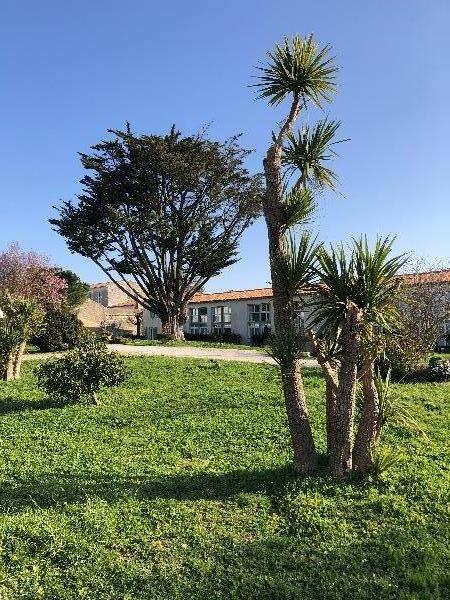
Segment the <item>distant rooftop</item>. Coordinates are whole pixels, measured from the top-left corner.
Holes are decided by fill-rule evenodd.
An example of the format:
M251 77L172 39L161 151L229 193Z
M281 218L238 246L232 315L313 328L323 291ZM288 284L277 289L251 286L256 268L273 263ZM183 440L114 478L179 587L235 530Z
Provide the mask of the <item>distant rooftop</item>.
M405 274L401 275L401 279L405 284L410 285L429 283L450 283L450 269L444 269L440 270L418 273Z
M208 302L227 301L245 299L258 299L271 298L273 294L272 288L259 288L247 290L232 290L216 293L197 293L192 297L191 302L203 303Z
M259 288L241 290L231 290L215 293L205 293L201 292L194 294L190 302L198 303L217 302L238 300L269 299L273 297L273 292L271 287ZM429 283L450 283L450 269L444 269L444 270L405 274L400 276L401 280L407 285L411 285ZM103 287L106 285L115 285L111 282L106 283L99 283L91 285L91 288Z

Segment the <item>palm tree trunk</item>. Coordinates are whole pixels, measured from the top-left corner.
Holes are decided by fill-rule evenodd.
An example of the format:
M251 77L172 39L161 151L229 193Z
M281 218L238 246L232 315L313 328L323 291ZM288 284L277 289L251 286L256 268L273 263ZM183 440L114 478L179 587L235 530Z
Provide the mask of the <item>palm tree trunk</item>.
M307 332L306 336L312 345L316 355L317 360L324 374L326 389L326 428L327 456L329 457L331 453L331 449L336 445L336 411L338 388L338 375L339 363L336 359L329 358L320 340L316 336L314 332L311 330Z
M375 374L374 363L371 357L364 359L362 379L363 393L363 406L361 419L355 441L353 453L353 468L365 472L370 468L371 462L371 451L377 439L379 432L379 400L377 390L375 383Z
M326 425L327 447L327 456L330 456L332 447L336 445L336 417L337 395L338 386L335 377L328 372L325 373L326 391Z
M360 311L354 303L348 301L346 318L342 328L342 359L339 374L339 380L336 405L334 438L329 457L330 469L333 475L341 479L347 476L352 468L352 455L353 427L357 378L358 353L360 338Z
M294 468L297 473L306 473L314 471L317 465L317 457L312 434L306 405L306 401L300 369L300 365L299 361L294 361L289 369L282 368L282 377L284 397L294 456Z
M290 299L284 288L280 273L280 266L288 252L287 245L283 230L284 222L282 199L281 160L281 147L275 143L270 147L264 162L266 181L266 192L263 205L268 234L274 310L273 321L275 332L281 337L288 335L291 327L289 305ZM299 360L294 359L290 361L286 361L280 365L284 396L294 454L294 466L297 472L304 473L315 471L317 464L317 455L308 416Z

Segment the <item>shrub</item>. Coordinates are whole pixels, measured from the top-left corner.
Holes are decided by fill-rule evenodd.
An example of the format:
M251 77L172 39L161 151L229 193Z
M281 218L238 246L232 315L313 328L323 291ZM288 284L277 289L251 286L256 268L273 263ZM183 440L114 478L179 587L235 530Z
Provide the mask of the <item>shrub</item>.
M429 366L427 370L428 372L428 381L435 382L441 382L450 381L450 360L442 360L440 361L436 361L436 363Z
M271 332L267 329L263 330L265 331L258 332L253 333L251 337L251 344L255 346L262 347L268 345L270 340L271 334Z
M32 343L44 352L61 351L74 348L80 344L85 333L85 329L82 323L73 312L63 308L55 306L49 306L46 311L44 326L43 331L32 339Z
M229 332L217 333L219 332L215 332L211 334L199 334L185 333L185 341L195 341L224 343L242 344L242 339L241 335L235 333Z
M378 365L384 376L389 370L393 380L398 381L411 378L413 374L423 370L426 366L426 359L429 350L420 340L399 334L389 334L385 341L384 358L379 361Z
M47 361L36 370L38 385L50 396L60 401L69 402L78 402L83 401L98 404L97 393L102 389L120 385L126 378L128 373L123 360L118 354L109 352L105 344L92 335L87 335L83 341L81 347L71 351L61 358Z
M419 383L429 382L432 383L450 382L450 361L437 358L438 359L430 359L430 362L428 366L423 366L407 374L404 379L406 382Z

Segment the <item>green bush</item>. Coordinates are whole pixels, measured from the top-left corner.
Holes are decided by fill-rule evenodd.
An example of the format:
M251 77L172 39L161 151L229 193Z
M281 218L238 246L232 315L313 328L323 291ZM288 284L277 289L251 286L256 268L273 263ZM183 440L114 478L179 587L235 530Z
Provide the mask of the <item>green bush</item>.
M450 381L450 361L435 357L430 359L428 367L423 367L409 374L406 380L412 382L422 382L441 383Z
M120 385L126 378L128 374L124 361L118 354L109 352L105 344L92 335L87 335L83 341L80 347L69 352L61 358L47 361L36 370L38 385L51 397L59 401L71 403L80 402L99 404L97 393L102 389Z
M59 307L48 307L46 311L44 327L41 333L32 339L32 343L44 352L58 351L62 351L74 348L80 344L82 339L85 334L85 329L82 323L73 312L67 309Z
M412 338L401 334L388 334L385 341L384 356L378 363L378 367L384 376L389 370L394 381L408 380L413 374L425 368L427 363L428 347L419 339Z

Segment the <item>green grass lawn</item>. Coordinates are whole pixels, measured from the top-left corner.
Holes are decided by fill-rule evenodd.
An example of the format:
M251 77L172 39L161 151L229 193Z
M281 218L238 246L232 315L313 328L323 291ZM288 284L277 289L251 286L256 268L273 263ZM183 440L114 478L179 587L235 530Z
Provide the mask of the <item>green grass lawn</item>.
M255 350L265 352L264 348L252 345L223 342L216 341L178 340L144 340L140 339L132 340L125 342L132 345L143 346L187 346L205 348L218 348L227 349L250 350Z
M448 404L450 384L398 385L397 393L409 399L411 411L430 439L396 426L387 431L386 444L403 450L405 458L376 482L337 484L324 474L298 479L291 474L289 441L275 367L264 365L158 358L129 358L133 376L124 387L103 394L101 407L72 406L52 408L35 388L32 363L25 364L23 380L0 386L0 506L0 600L20 599L40 600L259 599L285 600L438 599L449 598L448 561ZM319 370L307 371L306 383L316 433L323 429L322 397L323 383Z
M437 358L443 360L450 360L450 353L432 353L430 356L430 358Z

